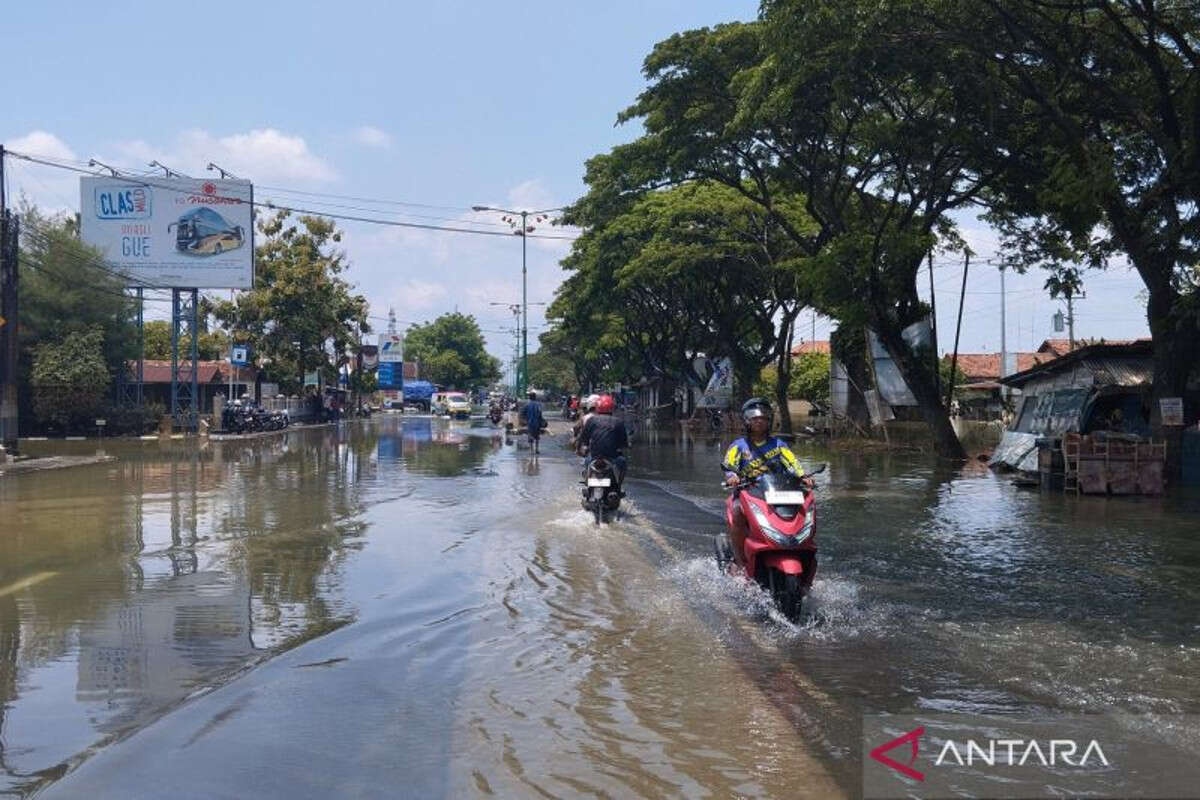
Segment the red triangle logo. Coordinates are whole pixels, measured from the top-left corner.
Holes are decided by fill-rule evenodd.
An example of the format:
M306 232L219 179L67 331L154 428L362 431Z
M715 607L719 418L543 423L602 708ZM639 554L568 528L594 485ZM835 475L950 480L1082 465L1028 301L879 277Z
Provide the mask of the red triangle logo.
M924 781L925 775L911 766L916 760L919 749L919 739L924 733L924 727L921 726L881 745L871 750L868 756L884 765L918 781ZM911 745L911 754L907 764L903 764L884 754L889 751L906 743Z

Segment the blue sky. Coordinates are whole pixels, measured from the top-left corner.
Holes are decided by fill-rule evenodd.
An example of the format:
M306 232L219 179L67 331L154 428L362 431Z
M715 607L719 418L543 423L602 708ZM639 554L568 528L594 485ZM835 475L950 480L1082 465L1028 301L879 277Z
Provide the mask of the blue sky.
M334 211L333 203L371 208L347 213L501 230L497 216L470 212L472 204L535 208L563 205L581 194L584 160L638 134L637 123L614 128L615 117L644 87L640 64L654 43L677 31L755 16L758 4L741 0L651 0L643 2L493 4L480 2L390 3L209 2L19 3L5 9L6 56L1 78L0 140L10 149L83 162L93 157L120 167L143 169L154 158L186 174L202 175L209 160L257 183L256 197L301 204L303 198L281 190L320 193L302 204ZM353 266L349 275L381 318L393 305L400 321L422 321L455 309L477 315L497 356L510 354L512 316L490 303L520 299L520 240L345 223L345 248ZM1077 304L1077 335L1117 338L1146 334L1136 276L1119 269L1087 281L1089 297ZM1010 277L1009 346L1025 348L1051 335L1050 317L1057 307L1041 290L1042 275ZM994 269L972 269L963 324L963 351L999 349L999 280ZM78 208L77 176L10 160L9 188L49 208ZM557 264L570 242L529 240L529 300L547 302L564 275ZM955 320L959 269L949 264L935 271L943 349ZM966 234L982 258L995 250L990 232L965 217ZM531 346L544 325L540 306L530 307ZM377 205L327 195L405 201L423 206ZM831 323L817 319L817 337L826 338Z

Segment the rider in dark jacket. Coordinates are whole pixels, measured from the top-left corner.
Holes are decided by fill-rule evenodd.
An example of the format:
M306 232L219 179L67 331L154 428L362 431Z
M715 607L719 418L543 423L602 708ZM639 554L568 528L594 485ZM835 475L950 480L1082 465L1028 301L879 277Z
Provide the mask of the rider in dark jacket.
M581 429L577 441L579 454L586 456L585 469L592 459L599 457L610 461L614 464L618 483L623 483L627 463L623 450L630 446L624 422L612 416L615 406L615 402L611 395L601 395L596 401L594 414L589 417Z

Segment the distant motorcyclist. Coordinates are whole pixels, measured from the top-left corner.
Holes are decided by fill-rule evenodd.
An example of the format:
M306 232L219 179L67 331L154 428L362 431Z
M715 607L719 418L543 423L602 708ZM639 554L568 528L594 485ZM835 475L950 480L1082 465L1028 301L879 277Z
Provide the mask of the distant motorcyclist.
M780 472L792 475L803 481L807 487L812 488L812 479L806 476L794 454L783 440L770 434L773 413L770 403L762 397L752 397L744 403L741 409L745 435L732 443L722 462L726 485L731 487L746 479L757 477L768 472ZM731 534L733 551L736 556L741 553L747 530L745 521L739 506L735 504L734 530Z
M595 402L594 411L583 425L577 439L577 452L585 457L585 470L594 458L603 458L612 462L615 468L618 485L623 482L627 463L623 450L630 446L624 422L612 416L615 409L615 401L611 395L600 395Z
M582 415L575 423L572 427L571 440L571 446L576 449L579 447L580 435L581 430L593 413L595 404L599 396L596 394L590 394L582 399L580 406L582 411Z

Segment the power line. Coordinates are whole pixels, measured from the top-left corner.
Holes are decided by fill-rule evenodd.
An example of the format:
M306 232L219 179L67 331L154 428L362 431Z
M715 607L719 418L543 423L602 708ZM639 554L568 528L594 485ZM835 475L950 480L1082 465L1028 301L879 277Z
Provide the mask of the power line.
M492 236L509 237L513 235L520 235L529 238L548 240L576 240L578 235L555 235L488 231L452 226L443 226L383 219L336 213L270 202L248 201L254 207L300 214L308 214L336 219L388 226ZM192 190L172 185L169 179L155 180L150 176L122 174L115 178L143 186L181 193L192 194ZM93 170L13 151L5 151L13 157L55 168L67 170L93 176L98 176ZM295 190L294 194L306 194ZM464 221L464 224L477 224Z

